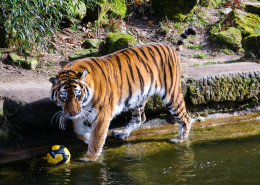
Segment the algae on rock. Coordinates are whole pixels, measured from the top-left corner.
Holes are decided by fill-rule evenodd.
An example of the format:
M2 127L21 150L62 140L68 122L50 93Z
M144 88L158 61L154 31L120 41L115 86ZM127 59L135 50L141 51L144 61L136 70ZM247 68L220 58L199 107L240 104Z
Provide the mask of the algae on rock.
M136 46L138 45L137 41L136 41L134 36L124 33L109 33L106 39L106 44L107 54L112 53L122 49L131 47Z

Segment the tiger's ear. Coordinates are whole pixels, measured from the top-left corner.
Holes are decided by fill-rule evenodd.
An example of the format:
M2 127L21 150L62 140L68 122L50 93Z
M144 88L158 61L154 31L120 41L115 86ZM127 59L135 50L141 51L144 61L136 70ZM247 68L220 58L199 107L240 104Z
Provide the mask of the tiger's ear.
M49 79L50 83L51 81L54 87L57 83L58 85L58 77L56 75L55 77L52 77Z
M86 82L86 76L89 72L86 70L83 71L78 73L78 78L81 82L82 81Z

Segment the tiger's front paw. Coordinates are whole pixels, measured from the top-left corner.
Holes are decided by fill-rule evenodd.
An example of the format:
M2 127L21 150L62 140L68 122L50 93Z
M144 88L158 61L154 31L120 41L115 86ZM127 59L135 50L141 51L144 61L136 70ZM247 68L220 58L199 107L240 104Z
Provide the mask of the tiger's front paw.
M125 131L119 130L114 130L112 133L112 135L114 138L122 140L123 139L129 136L130 133Z
M173 138L169 140L169 142L174 144L181 143L185 140L177 138Z
M98 160L98 156L90 156L92 157L85 155L83 157L78 159L78 161L86 162L90 162L97 161Z

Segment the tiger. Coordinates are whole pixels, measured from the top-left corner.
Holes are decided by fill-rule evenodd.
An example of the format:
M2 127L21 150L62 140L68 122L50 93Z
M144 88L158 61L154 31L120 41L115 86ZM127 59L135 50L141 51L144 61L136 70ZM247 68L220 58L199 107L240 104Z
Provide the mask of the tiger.
M101 155L103 146L105 142L111 120L122 112L131 109L132 115L130 122L124 127L120 129L116 129L112 131L112 137L119 139L123 139L127 137L146 120L144 109L146 103L150 97L156 94L160 96L163 102L178 124L179 130L176 140L182 140L188 138L192 122L187 113L185 104L181 89L181 69L180 54L184 40L190 35L195 35L197 30L193 27L189 27L183 31L176 45L176 49L160 44L154 43L128 48L100 57L90 57L73 61L65 65L56 76L50 78L52 85L50 95L50 99L63 109L56 113L53 118L57 115L60 128L65 130L65 121L70 118L73 122L73 128L78 138L88 144L88 148L87 153L79 160L88 161L96 160Z

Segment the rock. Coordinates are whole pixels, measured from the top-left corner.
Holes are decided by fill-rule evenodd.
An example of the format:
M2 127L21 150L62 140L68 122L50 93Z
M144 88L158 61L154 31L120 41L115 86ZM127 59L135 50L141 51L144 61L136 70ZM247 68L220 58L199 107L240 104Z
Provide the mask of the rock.
M258 35L252 35L245 38L242 42L243 47L245 52L245 57L254 58L254 57L259 59L260 57L260 34Z
M158 15L163 18L163 17L167 16L167 17L169 20L180 21L184 20L187 16L188 15L194 11L194 9L198 3L200 1L196 0L180 0L176 1L170 0L152 0L152 6L155 11L156 15Z
M241 32L237 29L233 27L230 27L225 30L227 31L222 31L218 34L216 35L215 40L216 38L215 42L219 43L218 44L227 46L233 50L234 51L238 51L242 46L241 42L242 40Z
M232 10L232 8L222 8L224 9L220 9L220 12L226 15L228 15Z
M204 121L206 119L204 117L198 116L200 117L196 117L196 120L200 122Z
M72 60L84 58L92 56L96 54L97 52L98 54L98 49L95 49L91 48L89 49L79 49L72 52L69 56L70 59Z
M233 9L227 16L226 19L216 22L210 29L210 33L212 37L213 42L222 45L224 44L227 45L233 49L238 50L241 45L240 35L238 31L236 30L239 30L243 39L251 35L255 35L258 33L260 22L260 18L257 16L253 14L247 13L237 9Z
M134 36L124 33L109 33L106 39L106 46L107 52L108 54L122 49L131 47L136 46L138 45L137 41L136 41Z
M258 2L243 2L244 7L245 5L245 10L248 12L256 14L260 16L260 3Z
M23 67L24 68L35 70L38 63L38 61L34 59L28 60L27 58L27 60L24 58L20 57L13 53L12 53L8 55L9 61L9 62L7 63L12 64Z
M99 48L99 44L103 41L100 39L87 39L82 45L83 48L87 49L94 48L98 49Z

